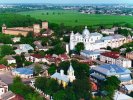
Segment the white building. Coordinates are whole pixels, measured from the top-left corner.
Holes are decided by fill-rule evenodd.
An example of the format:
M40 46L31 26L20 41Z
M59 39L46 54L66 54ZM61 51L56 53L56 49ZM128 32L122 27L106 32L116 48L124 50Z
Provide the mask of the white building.
M112 48L116 48L124 44L125 43L127 43L127 38L124 36L116 34L117 35L103 37L103 35L99 33L95 32L96 33L90 33L88 29L87 28L86 26L85 28L82 33L83 34L78 33L74 34L73 31L70 36L70 50L74 50L76 45L78 44L76 43L82 42L84 43L85 49L86 50L94 50L98 49L105 48L108 46L110 46Z
M7 92L8 90L8 85L0 80L0 96Z
M108 35L112 35L116 33L114 32L119 28L113 28L111 29L103 29L102 28L101 33Z
M9 66L11 64L16 64L16 59L11 56L12 55L8 55L4 57L7 61Z
M104 50L100 49L102 50L93 50L95 51L84 50L80 52L80 55L87 58L92 60L96 60L96 59L100 58L100 54L103 52L107 51L108 50Z
M118 52L103 52L105 53L101 53L100 57L100 61L111 64L116 64L121 66L124 67L128 68L132 67L132 61L128 59L121 56L120 55Z

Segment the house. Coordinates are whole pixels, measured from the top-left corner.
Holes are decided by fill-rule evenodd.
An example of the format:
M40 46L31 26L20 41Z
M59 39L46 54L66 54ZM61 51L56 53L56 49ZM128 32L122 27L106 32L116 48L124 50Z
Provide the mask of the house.
M116 64L121 66L124 67L128 68L132 67L132 64L131 60L128 59L121 56L120 57L120 53L116 52L103 52L105 53L101 53L100 57L100 61L111 64Z
M50 49L51 48L53 48L53 46L42 46L41 41L36 41L34 42L35 48L35 49L39 51L43 50L41 51L46 51Z
M28 68L20 67L22 68L17 68L12 70L12 75L21 77L22 78L33 78L33 68Z
M100 58L100 53L107 51L105 50L96 50L92 51L88 50L82 50L80 53L80 55L86 58L88 58L92 60L94 60Z
M15 51L15 53L20 55L22 53L28 53L29 50L34 50L34 49L31 45L27 44L21 44L19 45L18 46L18 47Z
M126 53L126 58L133 60L133 51Z
M120 91L125 92L123 93L130 94L133 90L133 84L125 84L127 85L123 85L120 87Z
M48 61L44 58L46 57L44 57L39 54L33 54L29 56L29 59L27 56L26 60L28 61L37 63L38 62L43 62L46 63L44 62L48 63Z
M97 67L93 67L91 70L91 75L90 73L91 79L92 81L98 84L99 84L103 81L106 80L107 77L114 76L118 77L118 78L121 82L121 84L132 84L132 81L130 73L131 75L131 71L128 69L118 65L114 64L103 64L105 65L101 65Z
M133 98L121 92L117 91L116 91L114 95L113 100L133 100Z
M47 36L51 36L54 32L53 30L49 29L46 30L46 31L42 33L42 36L47 37Z
M0 71L5 71L9 68L8 67L2 64L1 66L0 64Z
M72 82L76 79L74 74L74 70L71 64L70 65L70 66L67 72L67 75L64 74L64 70L60 70L60 73L56 71L51 77L52 78L58 81L58 83L63 85L64 89L68 84L70 82Z
M0 100L24 100L24 98L22 96L14 94L12 91L9 91L4 94L0 96Z
M60 59L62 60L60 61L66 61L70 60L70 57L66 54L61 54L57 57Z
M8 90L8 85L2 81L0 79L0 96L7 92Z
M12 55L8 55L4 57L7 61L9 66L11 64L16 64L16 59L11 56Z
M110 29L103 29L102 28L101 33L108 35L112 35L116 33L114 32L119 29L117 28L114 28Z

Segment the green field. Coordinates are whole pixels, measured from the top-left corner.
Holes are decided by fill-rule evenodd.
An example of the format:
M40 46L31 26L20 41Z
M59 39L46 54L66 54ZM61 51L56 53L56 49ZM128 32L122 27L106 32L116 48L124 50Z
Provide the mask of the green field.
M45 20L46 20L50 22L60 24L60 23L64 23L64 24L69 26L84 25L92 25L107 24L119 23L123 22L128 23L132 25L133 25L133 17L131 16L123 16L107 15L96 15L82 14L76 11L68 10L39 10L35 11L21 12L19 12L19 14L28 15L32 15L30 16L38 19Z

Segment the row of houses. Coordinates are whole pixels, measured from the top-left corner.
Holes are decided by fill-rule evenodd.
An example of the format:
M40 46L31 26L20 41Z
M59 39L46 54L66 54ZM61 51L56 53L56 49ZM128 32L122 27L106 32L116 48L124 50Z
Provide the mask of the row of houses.
M125 56L127 57L121 56L119 52L113 52L105 50L103 51L100 50L92 51L83 50L83 52L82 50L80 54L82 54L80 55L86 57L87 59L96 60L97 59L101 61L102 62L111 64L115 64L119 65L123 67L130 68L132 67L132 61L129 59L130 57ZM130 54L129 56L131 56Z

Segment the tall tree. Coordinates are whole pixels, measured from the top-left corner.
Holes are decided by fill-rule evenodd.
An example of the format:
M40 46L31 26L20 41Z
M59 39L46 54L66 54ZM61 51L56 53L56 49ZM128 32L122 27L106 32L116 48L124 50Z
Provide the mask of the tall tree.
M79 54L80 52L80 51L85 49L84 45L81 41L80 43L77 43L76 47L75 45L75 49Z

